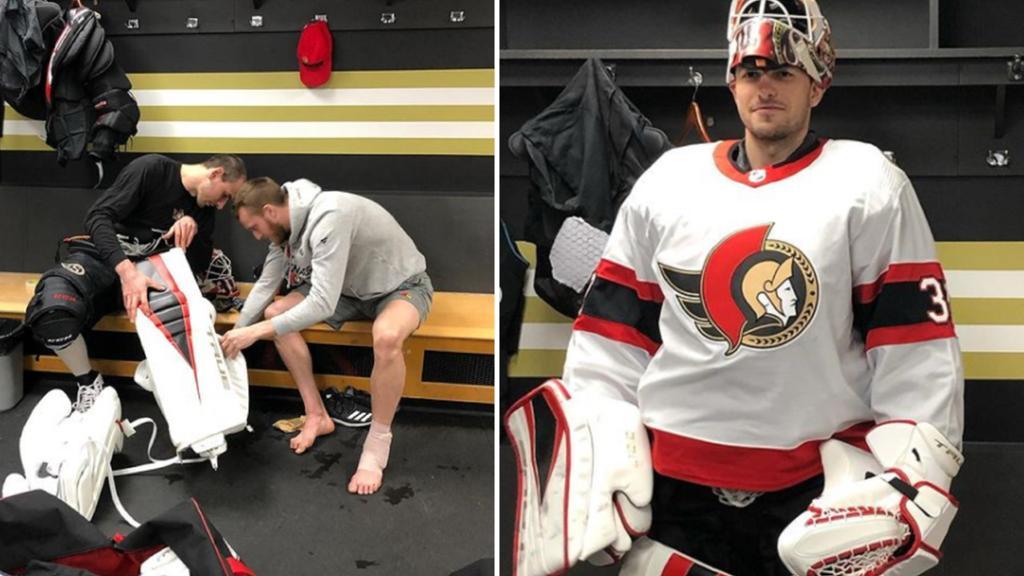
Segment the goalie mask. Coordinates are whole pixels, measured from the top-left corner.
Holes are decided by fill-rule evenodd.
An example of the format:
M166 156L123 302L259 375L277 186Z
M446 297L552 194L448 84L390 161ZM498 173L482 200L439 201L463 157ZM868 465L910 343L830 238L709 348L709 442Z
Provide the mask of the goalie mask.
M831 45L831 36L829 24L822 14L816 0L733 0L728 24L729 60L727 74L727 84L735 80L734 70L750 57L758 62L759 67L770 62L777 66L791 65L800 68L818 85L824 89L831 84L835 66L835 54Z
M226 312L238 306L237 301L240 294L233 275L231 260L219 249L213 249L211 260L206 272L199 280L200 287L204 296L212 300L218 312Z

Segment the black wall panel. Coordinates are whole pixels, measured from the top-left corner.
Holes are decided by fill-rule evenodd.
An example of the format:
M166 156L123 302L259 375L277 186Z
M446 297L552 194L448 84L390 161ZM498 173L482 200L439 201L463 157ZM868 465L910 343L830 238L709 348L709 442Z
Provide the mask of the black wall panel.
M704 0L681 2L666 2L659 0L636 0L627 4L611 0L569 0L554 2L539 0L503 2L502 49L691 49L726 48L726 24L730 2L723 0ZM834 38L839 49L879 48L927 48L929 44L929 0L910 0L895 2L884 0L859 0L855 2L826 2L823 9L833 25ZM863 33L874 28L875 33Z
M426 256L429 273L437 290L473 292L489 292L493 290L493 268L494 208L493 197L486 195L392 193L349 189L379 203L392 213ZM5 208L0 211L0 271L41 272L53 264L57 242L65 236L81 232L85 212L99 194L99 190L24 186L0 187L0 200ZM262 263L266 253L266 244L256 240L235 222L232 211L228 208L218 213L214 244L231 256L236 278L242 281L252 281L252 267Z
M443 0L420 0L414 3L389 0L365 0L358 2L340 2L336 0L264 0L258 3L250 0L146 0L129 7L128 2L108 1L94 7L104 16L110 35L195 34L218 32L251 32L290 31L300 29L308 21L319 15L327 18L332 30L384 30L489 28L494 26L494 3L487 0L461 0L454 2ZM187 28L186 21L190 17L197 18L196 28ZM392 22L384 23L384 13L395 15ZM260 16L259 26L253 25L252 16ZM135 20L131 28L128 20Z
M127 72L219 72L298 71L296 51L301 27L289 32L263 32L256 34L227 33L221 34L181 35L121 36L111 38L119 62ZM460 30L427 30L341 31L333 33L333 66L335 70L374 70L491 68L493 64L493 30L484 28Z
M940 0L939 6L940 38L940 45L946 47L1021 46L1024 41L1021 18L1021 3L1011 0Z

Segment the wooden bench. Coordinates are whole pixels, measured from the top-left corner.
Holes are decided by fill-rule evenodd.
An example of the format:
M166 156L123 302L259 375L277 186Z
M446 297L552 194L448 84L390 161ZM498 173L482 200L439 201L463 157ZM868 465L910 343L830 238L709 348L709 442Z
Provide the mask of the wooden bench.
M439 292L434 295L432 310L426 321L407 341L405 347L407 372L404 397L489 404L494 403L493 366L494 340L494 297L490 294ZM25 309L34 291L40 274L0 272L0 317L23 319ZM348 322L338 332L325 324L318 324L303 331L304 338L312 345L344 346L371 348L371 322ZM424 370L430 363L447 362L446 358L475 364L478 372L486 372L484 365L492 372L475 382L430 380ZM106 375L131 377L140 358L131 360L103 358L112 352L106 349L90 347L95 367ZM294 388L291 377L285 369L264 369L250 367L249 380L252 385L286 388ZM370 389L368 375L349 375L316 373L316 380L321 389L333 386L340 388L349 385L366 390ZM56 356L26 352L25 371L67 373L66 368ZM92 332L134 333L134 327L123 312L102 317ZM238 316L237 312L217 314L217 330L222 333L233 326ZM240 285L244 295L252 285ZM439 373L435 368L427 372Z

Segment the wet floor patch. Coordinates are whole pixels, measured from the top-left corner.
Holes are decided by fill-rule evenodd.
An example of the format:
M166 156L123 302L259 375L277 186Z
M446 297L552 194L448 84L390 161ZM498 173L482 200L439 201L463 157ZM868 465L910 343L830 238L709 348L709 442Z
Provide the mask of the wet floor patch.
M415 493L411 486L409 484L405 484L395 488L385 488L384 491L385 498L388 503L392 505L396 505L406 499L413 497Z

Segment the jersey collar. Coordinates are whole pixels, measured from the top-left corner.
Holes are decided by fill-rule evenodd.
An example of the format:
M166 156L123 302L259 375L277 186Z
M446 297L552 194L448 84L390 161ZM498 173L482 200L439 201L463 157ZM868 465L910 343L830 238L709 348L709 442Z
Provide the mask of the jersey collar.
M789 158L782 162L762 169L752 170L742 170L733 159L735 147L742 146L742 140L730 140L719 142L714 151L714 158L716 166L722 174L730 179L753 188L762 186L785 179L799 172L814 162L822 153L826 140L809 135L809 141L803 145Z

